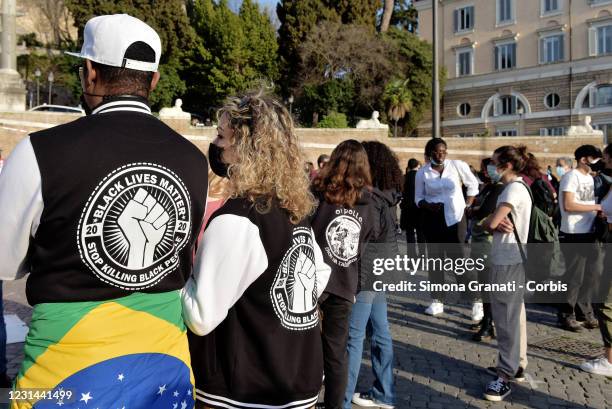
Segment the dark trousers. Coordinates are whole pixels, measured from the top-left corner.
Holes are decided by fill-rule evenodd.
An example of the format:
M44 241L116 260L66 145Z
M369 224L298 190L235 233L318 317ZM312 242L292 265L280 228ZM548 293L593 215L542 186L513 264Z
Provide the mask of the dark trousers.
M407 249L407 253L408 257L412 258L416 258L422 254L425 254L426 250L426 241L425 236L422 229L418 226L408 226L406 230Z
M325 388L324 399L325 409L341 409L343 406L344 397L348 381L348 363L347 346L349 330L349 324L353 303L343 298L329 293L325 293L319 306L323 314L322 325L322 338L324 361L324 372L325 376L324 383Z
M443 209L437 212L433 212L425 210L421 213L423 220L423 230L427 243L428 255L429 259L434 258L448 259L465 257L461 246L464 242L466 231L466 226L464 221L455 224L447 227ZM429 281L436 284L443 284L445 281L445 271L442 269L431 269L428 271L429 277ZM472 274L455 275L457 282L466 283L475 278ZM445 296L444 292L436 292L431 293L433 299L443 302ZM468 293L470 300L474 300L474 294Z
M566 269L565 273L561 280L566 283L568 288L564 302L558 305L559 320L576 319L576 307L579 308L587 319L594 319L594 312L592 306L594 289L598 288L599 278L600 253L593 234L569 234L561 232L560 236L561 248L565 261Z
M604 344L605 348L612 348L612 252L610 246L612 243L608 242L605 246L606 251L603 274L600 289L596 298L596 304L594 304L596 315L599 321L599 326Z

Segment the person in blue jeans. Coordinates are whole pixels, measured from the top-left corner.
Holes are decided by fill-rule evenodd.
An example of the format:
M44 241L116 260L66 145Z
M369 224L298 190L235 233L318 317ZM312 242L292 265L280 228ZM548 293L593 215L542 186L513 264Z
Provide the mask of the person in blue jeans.
M2 281L0 281L0 388L11 388L12 382L7 375L6 345L7 341L6 327L5 324L4 317L3 300Z
M348 379L344 402L344 409L350 409L353 403L363 407L378 407L386 409L393 409L395 400L393 382L393 344L388 322L386 297L384 293L372 291L371 263L374 258L386 257L393 258L398 254L394 212L401 197L401 190L403 179L397 156L385 144L374 142L363 142L370 163L377 166L371 166L372 182L372 194L378 219L373 239L365 246L360 274L360 290L357 295L351 314L347 347L348 357ZM354 393L359 374L366 332L370 334L372 367L375 380L369 391Z

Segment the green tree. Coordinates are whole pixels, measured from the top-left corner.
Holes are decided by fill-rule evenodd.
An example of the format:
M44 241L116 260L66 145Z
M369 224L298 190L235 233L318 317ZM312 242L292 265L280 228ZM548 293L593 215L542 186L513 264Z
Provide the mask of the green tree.
M283 88L286 91L294 87L298 82L294 76L301 64L300 51L301 45L306 39L312 29L321 22L327 20L338 21L339 17L335 10L330 8L323 0L281 0L277 6L277 15L280 22L280 26L278 32L279 56L279 61L281 68L281 77Z
M409 136L418 125L426 111L431 108L432 88L431 82L433 65L432 45L420 39L415 34L393 26L384 36L397 49L396 57L398 72L396 76L407 81L407 88L412 92L412 108L409 115L399 121L403 131L401 136ZM443 67L440 71L440 88L443 89L447 73Z
M188 55L195 49L205 52L197 47L195 32L191 26L185 10L185 2L181 0L166 0L162 1L150 0L117 0L113 1L93 0L65 0L66 5L73 17L81 39L86 22L94 16L106 14L127 13L144 21L156 30L160 37L162 45L162 54L160 62L160 70L161 78L158 87L150 97L155 109L172 104L173 99L182 95L186 88L185 82L181 77L181 67L185 66Z
M277 47L274 28L268 16L252 0L245 0L237 14L230 9L227 0L222 0L217 3L211 0L195 0L189 10L189 16L198 37L199 51L194 52L189 62L189 67L185 73L189 84L187 96L188 105L199 111L205 111L212 106L220 104L227 95L241 92L263 81L272 82L278 78Z
M394 137L397 137L397 131L398 121L406 116L412 108L412 93L408 87L408 81L403 79L394 79L386 85L384 94L383 95L383 99L387 106L388 111L387 111L389 118L395 122L394 127Z
M359 115L370 117L372 110L382 108L381 97L386 82L395 75L398 69L395 63L396 45L387 41L368 26L360 25L347 25L334 22L324 22L313 29L302 44L300 50L300 66L296 76L297 84L292 90L299 100L298 105L310 107L313 111L312 119L301 114L302 121L314 124L318 115L334 109L349 114L352 122ZM342 104L338 104L339 98L346 98ZM303 110L303 114L309 114L309 110ZM315 99L313 90L317 91ZM350 93L346 88L351 87ZM327 92L331 89L336 92Z
M377 16L377 12L380 7L380 0L338 0L340 1L329 0L328 2L331 8L335 9L339 16L342 23L345 24L361 25L368 26L375 30Z

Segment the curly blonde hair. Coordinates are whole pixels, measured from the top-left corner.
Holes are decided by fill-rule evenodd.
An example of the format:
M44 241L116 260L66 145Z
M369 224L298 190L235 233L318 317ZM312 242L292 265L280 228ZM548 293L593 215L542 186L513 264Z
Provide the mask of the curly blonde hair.
M218 119L226 114L233 133L232 140L238 161L228 167L228 193L233 197L246 197L255 207L258 212L265 213L271 209L273 201L277 201L279 206L289 212L291 223L296 224L312 213L315 206L315 200L309 189L309 179L303 170L304 156L299 145L291 116L285 107L277 100L261 91L247 93L240 97L231 97L218 112Z

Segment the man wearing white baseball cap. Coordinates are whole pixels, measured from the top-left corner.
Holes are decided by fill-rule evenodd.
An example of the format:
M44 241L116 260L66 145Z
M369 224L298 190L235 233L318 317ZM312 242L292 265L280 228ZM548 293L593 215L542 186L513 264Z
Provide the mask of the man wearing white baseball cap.
M128 14L97 16L86 23L81 53L71 53L83 59L79 72L88 115L66 124L31 134L20 142L6 162L0 178L0 280L13 280L29 274L25 290L33 311L22 367L16 381L17 390L51 390L51 399L41 403L42 395L27 395L28 401L13 401L13 408L28 408L37 402L44 405L146 408L193 407L193 378L179 292L189 277L194 243L201 226L207 195L207 159L193 144L151 115L147 97L159 81L158 67L161 54L161 39L151 27Z

